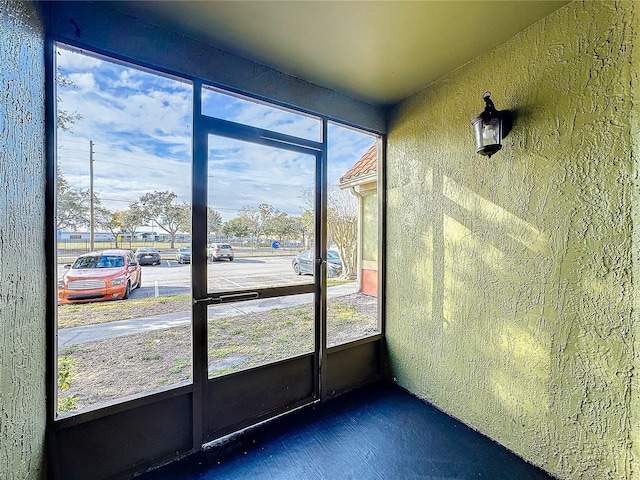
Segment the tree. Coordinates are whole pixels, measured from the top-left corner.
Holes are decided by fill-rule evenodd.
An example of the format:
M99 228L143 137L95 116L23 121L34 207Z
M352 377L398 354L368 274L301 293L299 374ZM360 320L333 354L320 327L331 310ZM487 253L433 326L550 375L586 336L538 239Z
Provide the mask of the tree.
M207 207L207 234L215 234L219 232L222 225L222 219L221 215L218 211L211 207Z
M260 204L257 209L249 206L245 206L241 208L238 214L238 218L241 218L247 226L250 235L254 237L256 242L258 242L261 235L265 235L265 225L272 219L281 213L271 205L265 204Z
M158 227L170 234L171 242L171 248L175 248L175 238L176 234L179 230L186 231L191 231L190 206L186 203L177 205L172 202L177 198L176 194L170 191L155 191L144 195L139 199L140 207L144 212L145 220L154 220Z
M311 242L314 236L315 226L315 213L311 210L304 210L302 214L299 218L300 233L301 233L304 246L305 250L311 248Z
M145 216L143 210L138 202L132 202L127 210L120 212L119 218L124 232L129 232L130 234L129 246L131 247L131 243L137 229L145 223Z
M71 187L61 171L59 165L57 165L57 230L77 230L90 224L89 215L89 204L90 196L88 190L76 189ZM84 117L76 112L71 113L59 107L62 101L59 95L56 95L57 107L57 127L66 132L70 131L72 126L76 121L80 120ZM64 88L75 87L75 84L58 68L55 80L58 88Z
M57 127L66 132L71 130L71 127L76 121L84 119L82 115L76 112L71 113L59 107L63 100L57 94L56 99L58 105L57 114ZM55 81L59 88L67 88L71 87L76 88L76 85L58 68Z
M259 214L257 210L253 207L247 206L243 206L240 210L235 220L236 220L243 225L247 232L245 236L250 234L253 244L257 243L257 239L260 232L259 219ZM235 221L233 226L238 227Z
M328 245L335 243L343 263L343 271L342 276L351 279L357 278L357 253L359 209L357 198L347 191L334 187L328 189L327 196L327 239ZM304 189L301 196L308 208L303 210L301 221L304 231L309 235L313 234L315 221L314 208L315 202L313 189Z
M80 189L71 188L58 170L57 205L57 228L60 230L77 230L89 224L89 191Z
M305 249L311 248L311 241L313 240L315 229L315 212L314 207L315 205L314 190L310 188L305 188L302 192L301 197L307 207L306 209L301 209L302 213L300 219L302 236Z
M222 233L226 236L229 237L243 238L249 235L249 228L242 218L235 218L224 223L221 228Z
M89 226L90 222L90 195L88 189L72 188L58 167L57 168L57 229L60 230L76 231ZM94 191L94 206L97 212L102 207L101 202L97 194Z
M297 237L301 231L301 225L299 219L292 217L285 213L282 213L270 219L264 226L264 230L267 235L273 236L280 241Z
M331 238L338 248L343 265L343 276L351 279L356 278L357 272L357 252L358 230L358 203L356 197L346 190L339 190L336 186L333 189L329 190L327 200L328 205L327 212L327 226L328 234Z
M71 187L70 186L68 182L61 172L60 167L59 165L56 165L57 192L58 194L63 191L67 190Z
M191 208L189 204L185 202L184 203L172 206L172 208L176 207L177 211L174 213L177 217L177 223L178 231L189 232L191 231Z
M118 234L125 228L122 219L125 212L119 211L112 211L103 207L101 207L96 210L96 220L98 225L112 234L115 239L115 248L119 248L118 243Z

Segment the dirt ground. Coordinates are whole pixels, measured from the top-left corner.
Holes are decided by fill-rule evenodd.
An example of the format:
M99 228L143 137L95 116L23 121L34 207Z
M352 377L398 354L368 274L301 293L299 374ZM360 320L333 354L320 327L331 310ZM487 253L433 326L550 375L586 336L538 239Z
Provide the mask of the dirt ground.
M83 408L168 386L189 382L191 378L191 330L188 325L147 333L126 336L67 347L59 351L59 357L69 373L69 388L58 392L60 402L59 413ZM313 314L311 304L284 309L275 309L265 313L250 314L209 321L208 338L209 376L213 377L313 351ZM352 294L330 300L328 305L327 344L331 346L377 333L377 298L361 294Z

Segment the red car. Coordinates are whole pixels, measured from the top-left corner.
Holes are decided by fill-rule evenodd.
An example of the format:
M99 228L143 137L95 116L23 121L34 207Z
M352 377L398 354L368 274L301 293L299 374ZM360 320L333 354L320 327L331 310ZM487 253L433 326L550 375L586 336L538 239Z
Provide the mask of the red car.
M87 253L78 257L58 282L58 304L82 303L111 300L128 298L132 290L141 286L141 268L131 250L112 249Z

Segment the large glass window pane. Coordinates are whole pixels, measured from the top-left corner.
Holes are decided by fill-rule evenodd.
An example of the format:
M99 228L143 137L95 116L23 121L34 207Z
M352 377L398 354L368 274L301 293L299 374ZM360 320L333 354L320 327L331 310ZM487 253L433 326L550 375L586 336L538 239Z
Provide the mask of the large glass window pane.
M310 254L314 243L314 194L316 157L242 141L211 135L209 139L208 184L208 291L212 293L243 291L243 296L250 298L253 291L257 297L261 289L314 283L314 256ZM209 306L208 312L209 375L212 377L311 352L314 348L314 296L310 293Z
M378 310L378 197L377 137L329 122L328 137L328 183L327 204L328 260L327 345L333 346L374 334L379 333Z
M191 302L189 263L178 263L178 249L190 246L191 151L192 89L190 84L59 46L56 50L57 144L57 234L58 294L57 322L58 334L58 414L71 412L190 381L191 375L190 306Z
M211 135L209 139L208 186L208 292L219 292L313 283L313 262L309 255L314 242L314 204L315 156L302 154L227 138Z
M249 98L221 91L212 87L204 87L202 93L202 113L209 116L289 135L315 141L321 141L321 132L322 124L321 119L272 105L268 105Z

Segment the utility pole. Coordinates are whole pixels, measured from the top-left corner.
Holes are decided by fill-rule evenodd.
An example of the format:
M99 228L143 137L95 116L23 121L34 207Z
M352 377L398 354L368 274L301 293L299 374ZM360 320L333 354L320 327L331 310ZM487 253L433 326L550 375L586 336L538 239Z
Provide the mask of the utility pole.
M94 175L93 166L94 162L93 153L94 155L93 148L94 144L90 140L90 170L89 168L90 176L90 240L90 251L94 251L95 235L95 228L94 205Z

